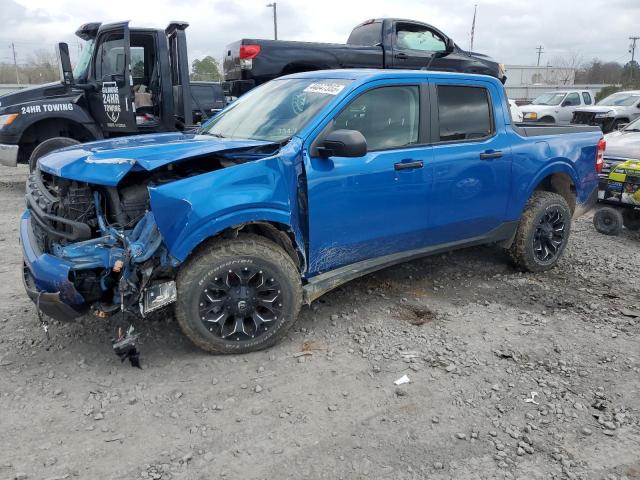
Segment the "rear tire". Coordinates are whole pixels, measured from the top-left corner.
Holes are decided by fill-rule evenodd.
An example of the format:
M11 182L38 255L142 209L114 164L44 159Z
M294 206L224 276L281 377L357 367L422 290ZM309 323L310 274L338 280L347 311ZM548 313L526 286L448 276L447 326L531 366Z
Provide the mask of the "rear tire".
M35 170L39 159L40 158L56 150L75 145L80 144L80 142L74 139L66 137L55 137L43 141L33 150L29 158L29 168L32 173Z
M612 236L617 236L621 232L624 222L622 213L616 208L606 206L601 208L594 214L593 221L595 229L600 233Z
M225 239L214 241L194 255L181 268L177 278L177 292L176 317L183 332L197 347L212 353L246 353L270 347L279 341L296 322L302 302L302 292L300 275L292 260L280 246L260 236L242 233L237 239Z
M640 210L627 208L622 212L623 224L627 229L634 231L640 230Z
M560 195L552 192L542 191L535 191L530 198L520 220L514 241L509 249L509 253L516 266L526 271L533 272L540 272L548 270L554 267L561 257L569 240L572 214L566 200Z

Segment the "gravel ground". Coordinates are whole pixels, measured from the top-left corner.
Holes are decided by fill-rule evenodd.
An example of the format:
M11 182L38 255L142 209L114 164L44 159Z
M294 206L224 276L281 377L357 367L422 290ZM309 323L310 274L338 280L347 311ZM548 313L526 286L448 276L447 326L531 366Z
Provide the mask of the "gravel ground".
M17 225L23 202L24 169L0 169L0 274L0 479L273 479L327 478L424 479L507 478L532 479L640 479L640 235L627 231L613 239L594 232L590 216L577 220L568 251L556 270L536 275L517 273L508 263L505 254L493 247L475 248L400 265L349 283L302 310L301 320L283 342L267 351L241 356L208 356L186 342L172 318L142 324L142 371L120 363L109 346L111 330L104 319L87 318L76 324L52 324L48 341L37 323L35 309L22 290ZM411 383L396 387L393 382L406 374Z

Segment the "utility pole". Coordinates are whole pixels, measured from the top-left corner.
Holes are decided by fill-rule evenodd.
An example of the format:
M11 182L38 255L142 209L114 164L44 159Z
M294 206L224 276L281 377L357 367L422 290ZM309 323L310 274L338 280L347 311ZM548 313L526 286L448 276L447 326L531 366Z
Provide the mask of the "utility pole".
M16 75L16 82L19 86L20 84L19 71L16 56L15 47L14 43L11 43L11 46L13 54L13 59Z
M474 12L471 30L470 41L470 52L474 51L473 50L474 40L475 28L476 18L477 8L477 4L475 4L474 7Z
M629 51L631 53L630 72L630 80L633 80L633 73L635 62L635 55L636 43L640 38L639 36L632 36L628 38L632 41Z
M273 8L273 12L274 32L274 39L276 40L278 39L277 32L277 7L276 2L275 2L265 5L269 7Z
M540 61L541 55L543 52L543 48L542 46L538 46L536 49L538 55L537 60L537 66L540 66Z

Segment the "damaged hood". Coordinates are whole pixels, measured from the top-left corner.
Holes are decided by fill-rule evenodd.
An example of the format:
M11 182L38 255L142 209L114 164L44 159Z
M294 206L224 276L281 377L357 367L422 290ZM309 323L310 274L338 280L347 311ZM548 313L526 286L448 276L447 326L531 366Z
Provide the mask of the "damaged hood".
M87 143L55 151L41 158L39 162L41 170L60 177L99 185L114 186L131 170L145 170L150 171L174 162L205 155L271 144L273 142L256 140L219 138L207 135L175 133L141 135Z

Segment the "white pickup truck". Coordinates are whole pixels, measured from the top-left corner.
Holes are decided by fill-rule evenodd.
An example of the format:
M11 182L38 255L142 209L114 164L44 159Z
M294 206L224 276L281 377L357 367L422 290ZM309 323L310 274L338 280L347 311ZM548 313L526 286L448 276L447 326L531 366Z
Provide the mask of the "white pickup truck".
M572 119L574 111L579 108L593 105L593 96L589 90L563 90L546 92L537 97L531 104L520 107L523 112L525 122L533 122L563 124L569 124Z

